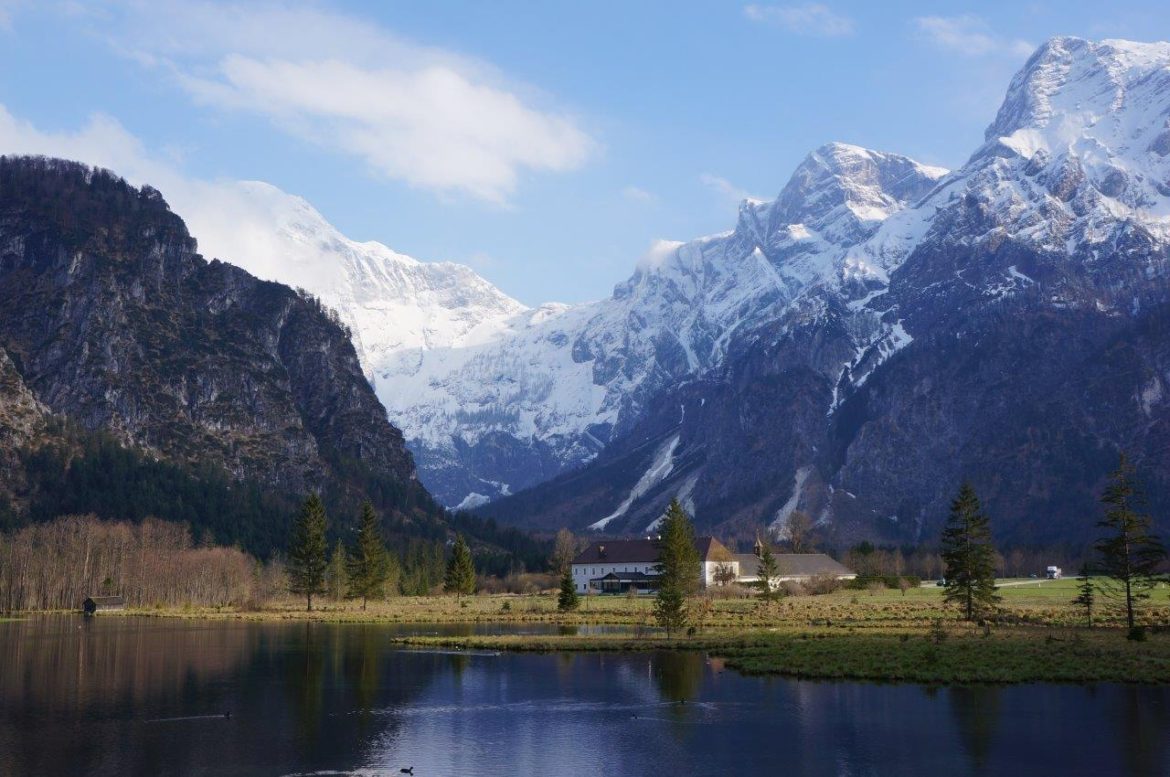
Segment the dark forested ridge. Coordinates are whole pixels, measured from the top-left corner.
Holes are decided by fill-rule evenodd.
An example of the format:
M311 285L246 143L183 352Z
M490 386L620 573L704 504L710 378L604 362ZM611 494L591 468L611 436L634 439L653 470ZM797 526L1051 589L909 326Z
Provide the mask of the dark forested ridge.
M154 188L136 189L112 173L54 159L0 157L0 517L8 528L65 514L94 513L103 518L140 520L149 515L189 523L197 538L240 545L261 556L283 547L292 515L305 492L320 491L331 514L331 533L342 537L354 522L360 502L368 497L383 515L386 533L411 553L409 540L441 544L450 533L449 519L417 480L413 460L364 376L346 330L318 301L281 284L261 281L236 267L198 255L194 238ZM465 517L460 530L479 529L483 552L499 556L497 567L516 564L513 552L539 559L537 543Z

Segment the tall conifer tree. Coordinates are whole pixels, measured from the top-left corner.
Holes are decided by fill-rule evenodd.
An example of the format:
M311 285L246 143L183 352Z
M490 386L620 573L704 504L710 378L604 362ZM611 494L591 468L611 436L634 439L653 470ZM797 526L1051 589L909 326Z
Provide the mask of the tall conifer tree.
M367 501L362 505L356 544L350 564L350 595L362 598L362 610L366 609L368 598L379 598L384 595L384 588L389 571L389 559L382 537L377 515L371 502Z
M558 609L563 612L574 610L578 608L580 601L572 575L571 566L565 568L561 576L560 585L560 589L558 597Z
M1143 501L1135 480L1134 469L1123 453L1117 470L1113 473L1101 499L1106 509L1105 518L1097 525L1108 532L1095 545L1101 556L1101 572L1112 581L1102 592L1124 600L1128 627L1132 634L1135 627L1135 606L1137 601L1148 598L1150 590L1159 578L1159 571L1166 558L1166 551L1159 539L1151 531L1150 518L1138 511Z
M661 527L659 561L657 566L659 587L654 607L654 613L659 625L667 630L668 637L686 625L688 615L686 601L698 588L700 576L700 560L695 545L694 529L689 517L675 498L669 505Z
M291 592L306 596L307 610L312 611L312 595L324 593L326 570L328 565L326 535L327 520L324 505L317 494L311 494L303 504L294 523L289 552L288 570Z
M468 546L461 535L457 535L452 556L448 564L444 581L444 590L458 595L473 594L476 588L476 574L470 550Z
M769 600L777 596L778 592L775 581L779 576L779 567L771 546L770 541L757 539L755 550L757 558L757 584L764 599Z
M964 482L951 506L950 517L942 535L942 557L945 564L945 601L960 604L967 620L974 620L979 613L997 603L1000 598L995 592L995 552L991 539L989 520L982 510L977 496L969 483Z

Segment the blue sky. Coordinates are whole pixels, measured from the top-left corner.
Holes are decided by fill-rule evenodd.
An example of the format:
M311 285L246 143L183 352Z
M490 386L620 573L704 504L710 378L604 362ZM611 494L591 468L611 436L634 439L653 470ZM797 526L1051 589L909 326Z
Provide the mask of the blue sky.
M259 179L306 198L348 236L376 240L419 259L463 261L522 302L580 301L609 295L656 238L683 239L731 228L742 196L774 197L805 153L834 139L908 155L926 163L957 167L978 144L1014 71L1033 47L1052 35L1170 40L1170 12L1163 2L859 3L510 2L276 3L55 3L0 0L0 151L61 148L139 179L202 181Z

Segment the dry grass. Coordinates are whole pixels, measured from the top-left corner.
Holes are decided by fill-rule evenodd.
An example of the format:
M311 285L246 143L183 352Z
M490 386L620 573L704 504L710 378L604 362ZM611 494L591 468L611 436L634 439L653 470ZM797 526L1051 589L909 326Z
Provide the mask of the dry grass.
M365 611L355 602L315 601L314 612L305 612L303 599L283 599L256 609L220 608L148 608L127 610L126 614L258 620L313 620L339 622L446 623L525 623L652 625L653 597L601 596L583 597L580 609L570 613L557 612L555 592L530 595L498 594L457 597L449 596L401 597L370 603ZM901 593L895 590L869 591L843 590L821 596L790 596L772 603L752 598L714 599L704 627L743 629L787 626L859 629L924 628L938 619L956 620L958 610L944 605L940 588L929 586ZM1074 579L1001 587L1002 603L989 619L995 625L1073 627L1083 624L1083 611L1070 603L1076 594ZM1170 627L1170 587L1162 587L1142 606L1141 618L1145 625ZM1120 608L1103 603L1095 618L1102 625L1120 625Z
M944 606L941 590L933 586L907 591L840 591L820 596L792 596L772 603L751 599L714 599L701 632L668 640L652 623L653 598L587 597L578 612L558 613L555 594L454 597L403 597L370 604L364 612L357 604L324 602L308 614L299 600L281 601L255 611L229 608L129 610L125 614L269 621L296 620L391 623L542 623L563 625L610 624L632 627L616 633L522 635L406 636L392 641L407 647L532 651L702 650L725 660L728 666L749 673L772 673L811 678L946 683L1060 681L1170 682L1170 589L1160 588L1142 608L1142 621L1151 629L1148 642L1127 642L1116 604L1095 616L1104 627L1083 629L1083 613L1072 603L1076 582L1070 580L1001 587L1002 603L983 625L960 622L956 608Z

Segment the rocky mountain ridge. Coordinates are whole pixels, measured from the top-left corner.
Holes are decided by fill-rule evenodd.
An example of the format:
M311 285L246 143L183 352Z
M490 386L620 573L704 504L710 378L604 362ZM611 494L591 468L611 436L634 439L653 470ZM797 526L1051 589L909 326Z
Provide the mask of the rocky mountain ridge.
M84 429L108 434L147 456L185 466L212 464L239 481L293 495L315 490L359 494L366 482L378 482L385 509L430 515L437 510L417 478L411 455L364 377L348 333L320 303L280 284L261 281L229 263L204 261L183 224L153 188L134 189L111 173L57 160L0 157L0 385L3 433L13 445L28 443L47 414Z
M1170 122L1170 45L1057 38L1042 46L1016 77L984 143L961 169L939 179L921 200L888 216L873 233L845 249L827 282L802 306L790 305L776 323L738 332L723 369L667 390L652 400L634 428L586 467L485 509L492 514L545 526L556 521L619 532L646 532L669 496L687 497L701 522L748 534L763 522L782 535L793 509L805 510L842 542L864 537L913 542L931 536L959 479L971 477L998 516L1001 536L1018 543L1080 542L1096 520L1095 491L1123 448L1137 458L1157 500L1169 490L1166 476L1167 236L1170 184L1165 138Z

